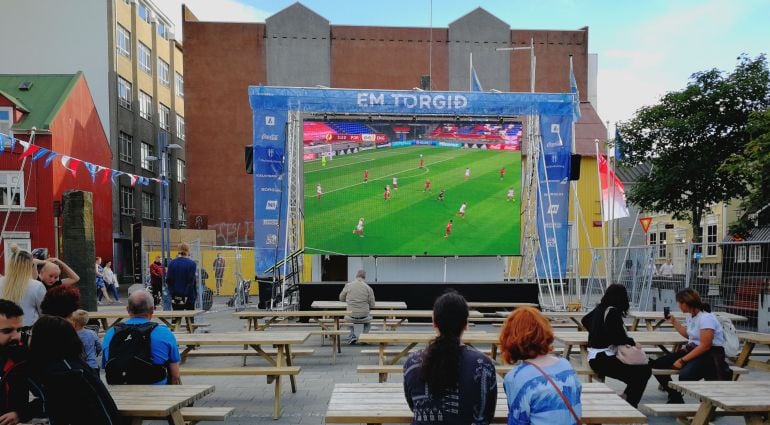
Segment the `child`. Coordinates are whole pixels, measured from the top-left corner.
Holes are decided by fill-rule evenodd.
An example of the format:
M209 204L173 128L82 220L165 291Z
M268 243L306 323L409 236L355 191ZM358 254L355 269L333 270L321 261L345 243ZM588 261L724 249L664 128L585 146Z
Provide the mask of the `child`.
M84 328L90 319L87 311L80 309L72 313L70 321L82 342L83 344L83 357L86 362L94 371L98 376L99 372L97 357L102 353L102 347L97 335L93 330Z

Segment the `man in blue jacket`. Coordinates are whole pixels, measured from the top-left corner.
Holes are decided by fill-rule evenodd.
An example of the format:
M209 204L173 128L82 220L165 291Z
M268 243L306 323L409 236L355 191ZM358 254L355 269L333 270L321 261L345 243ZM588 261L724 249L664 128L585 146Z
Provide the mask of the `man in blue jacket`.
M178 256L169 263L166 278L168 289L172 299L172 310L194 310L196 297L197 296L195 279L197 266L193 260L189 258L189 246L184 243L180 243L178 250Z

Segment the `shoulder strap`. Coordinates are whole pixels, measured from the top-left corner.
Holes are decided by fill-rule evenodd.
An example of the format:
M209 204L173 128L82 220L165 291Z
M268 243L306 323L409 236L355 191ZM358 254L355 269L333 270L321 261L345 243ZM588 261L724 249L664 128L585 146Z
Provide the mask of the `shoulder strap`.
M606 319L608 314L610 310L610 309L614 308L612 306L608 306L605 310L604 315L604 320L606 323Z
M523 363L530 365L536 368L549 382L557 392L564 402L566 406L569 410L576 422L576 424L581 424L581 420L574 410L571 404L563 393L549 375L544 371L537 365L531 362L527 361L523 361Z

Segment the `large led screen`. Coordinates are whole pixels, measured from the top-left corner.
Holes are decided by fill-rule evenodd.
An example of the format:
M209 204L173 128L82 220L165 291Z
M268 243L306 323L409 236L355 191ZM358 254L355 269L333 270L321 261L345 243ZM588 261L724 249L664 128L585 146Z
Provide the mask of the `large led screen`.
M518 255L520 251L520 196L522 123L495 120L470 122L453 120L429 122L411 120L379 122L365 121L306 120L303 126L304 160L304 228L305 252L311 254L394 256L467 256Z

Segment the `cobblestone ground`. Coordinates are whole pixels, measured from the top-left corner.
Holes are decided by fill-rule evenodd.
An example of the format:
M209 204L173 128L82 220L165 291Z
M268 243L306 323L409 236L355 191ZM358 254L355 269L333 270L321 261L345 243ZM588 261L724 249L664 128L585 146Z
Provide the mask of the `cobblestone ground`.
M356 374L356 364L375 364L376 356L360 353L364 349L373 349L375 346L342 346L342 353L337 355L336 364L332 364L331 348L328 342L322 345L321 336L313 336L301 347L315 349L314 355L296 358L295 363L303 368L297 379L297 393L292 394L286 377L282 397L282 417L276 421L272 419L274 386L268 385L265 377L182 376L184 384L211 384L216 386L215 392L199 401L196 406L234 407L234 414L228 419L227 424L322 424L334 383L377 382L377 376L372 374ZM213 309L195 321L211 324L205 331L213 333L245 330L243 322L232 316L233 309L226 307L224 298L216 298ZM241 358L226 357L211 358L206 357L189 359L188 364L192 366L240 366ZM665 394L657 390L657 382L651 378L641 403L665 403ZM770 374L753 370L748 375L744 375L740 380L770 380ZM675 424L675 419L650 417L649 424ZM720 418L715 423L724 424L743 424L742 418ZM500 329L489 325L474 326L472 330L496 332ZM610 379L606 383L620 393L624 387L621 382ZM252 356L247 363L256 366L266 364L263 360ZM401 376L391 374L389 382L401 382ZM100 307L100 310L120 309L116 306ZM161 424L166 422L153 421L144 424ZM408 328L411 332L423 328Z

